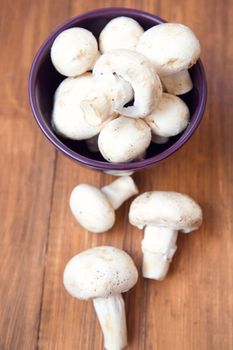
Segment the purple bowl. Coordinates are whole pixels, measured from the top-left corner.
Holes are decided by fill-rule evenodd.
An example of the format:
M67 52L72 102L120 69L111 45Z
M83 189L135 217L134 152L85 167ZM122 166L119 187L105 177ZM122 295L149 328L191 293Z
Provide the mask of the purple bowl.
M190 69L190 72L194 86L191 92L182 96L182 98L188 105L191 117L189 125L184 132L175 137L170 138L169 142L163 145L151 144L147 151L146 158L142 160L128 163L119 163L115 164L106 162L99 153L91 153L87 148L84 141L75 141L63 138L55 133L51 125L51 115L53 104L53 98L56 88L65 77L59 74L52 65L50 57L50 50L53 42L57 35L64 30L74 26L80 26L88 29L98 38L99 34L108 21L117 16L128 16L133 18L139 22L145 30L157 24L166 22L159 17L138 10L123 8L106 8L88 12L69 20L60 26L47 38L38 51L33 62L30 73L29 82L29 95L32 112L39 126L43 132L55 147L69 157L77 162L95 169L107 172L130 171L138 170L152 165L159 162L174 153L183 145L187 142L197 128L203 116L207 95L207 91L205 74L203 66L200 60Z

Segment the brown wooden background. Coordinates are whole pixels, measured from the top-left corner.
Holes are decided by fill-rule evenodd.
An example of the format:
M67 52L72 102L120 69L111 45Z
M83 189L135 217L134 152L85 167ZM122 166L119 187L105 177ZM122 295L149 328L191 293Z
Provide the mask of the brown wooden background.
M141 9L158 15L170 21L177 21L191 26L201 40L203 50L202 55L206 70L208 83L208 103L203 122L189 143L174 155L154 168L136 174L135 179L141 191L155 189L180 191L190 194L200 203L204 211L204 224L200 230L188 236L179 236L178 249L169 274L165 282L154 282L140 279L136 287L126 295L129 336L129 350L233 350L233 242L232 221L232 176L233 130L232 94L233 82L233 32L232 28L233 2L229 0L167 0L87 1L61 0L57 1L1 0L0 5L0 165L0 222L1 226L0 253L0 350L17 350L47 349L54 350L102 350L102 335L91 303L74 300L63 290L62 275L65 264L77 252L96 245L107 244L123 248L131 254L139 267L141 259L140 244L142 233L129 225L127 218L129 202L118 211L116 225L111 232L100 235L89 234L76 223L69 210L68 199L72 187L82 181L101 186L112 181L112 177L80 167L55 151L36 126L29 107L27 93L27 82L30 65L36 50L51 30L68 18L94 8L114 6L123 6Z

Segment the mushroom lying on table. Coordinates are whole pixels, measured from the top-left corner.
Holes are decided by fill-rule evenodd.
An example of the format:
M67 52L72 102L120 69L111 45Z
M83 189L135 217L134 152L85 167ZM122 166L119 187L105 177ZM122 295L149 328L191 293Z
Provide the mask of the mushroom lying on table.
M127 332L125 310L124 301L121 294L128 291L136 284L138 277L138 273L133 261L127 253L119 249L108 246L103 246L87 250L73 257L65 267L63 280L66 290L74 297L83 300L93 299L94 307L98 317L100 325L102 329L104 337L104 345L106 350L120 350L127 346Z
M100 56L95 65L93 70L93 74L98 81L103 83L109 80L109 77L120 77L130 84L134 93L134 105L126 107L122 106L115 108L117 112L125 116L132 117L139 117L143 118L150 114L156 107L162 95L162 88L160 80L149 60L140 53L128 50L121 49L109 51Z
M135 50L137 44L140 37L144 31L137 21L129 17L121 16L122 17L117 17L108 22L101 32L99 38L99 44L101 53L106 53L104 52L110 51L114 49L122 49Z
M147 30L140 38L137 47L137 51L143 54L150 59L162 81L163 84L167 92L177 95L186 93L192 89L192 82L188 70L190 68L196 63L200 55L200 44L197 38L190 28L182 24L170 23L164 23L155 26Z
M146 278L160 280L164 279L168 271L171 260L177 248L176 243L178 231L188 233L199 228L202 222L202 211L199 205L191 198L187 195L175 192L151 191L153 192L146 192L140 195L131 203L129 214L129 220L131 224L141 229L145 227L144 238L142 242L143 260L143 276Z
M149 126L141 119L129 118L121 116L113 120L103 127L99 135L98 141L98 145L100 152L104 158L108 161L113 163L124 162L128 162L136 159L140 159L145 153L151 141L151 131Z
M110 184L99 189L91 185L85 184L81 184L75 187L72 192L70 198L70 207L73 214L81 226L92 232L101 233L111 229L115 222L115 210L119 208L122 204L124 202L132 196L138 194L138 190L133 180L130 176L123 176L117 179Z
M189 121L190 115L189 110L187 106L183 100L176 96L167 93L163 93L162 97L156 110L151 114L144 119L146 123L150 126L152 133L152 142L160 144L165 143L169 140L169 137L175 136L182 132L187 126Z
M51 50L51 59L54 66L57 70L61 74L66 76L73 77L80 75L92 69L94 63L99 54L98 51L98 45L96 40L93 34L89 31L83 28L73 27L75 28L70 28L60 33L56 38L53 43Z

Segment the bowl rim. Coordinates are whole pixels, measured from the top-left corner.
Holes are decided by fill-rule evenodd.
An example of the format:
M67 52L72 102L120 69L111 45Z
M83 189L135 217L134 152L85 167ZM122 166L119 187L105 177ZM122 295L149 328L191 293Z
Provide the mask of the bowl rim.
M41 117L41 114L37 105L35 89L37 73L39 68L40 62L45 50L51 45L57 35L62 31L74 25L77 25L77 21L81 20L98 18L101 15L115 14L118 16L125 15L123 16L139 15L143 18L154 20L160 23L164 23L166 21L155 15L139 10L127 8L110 7L93 10L74 17L64 22L55 29L44 41L35 55L30 71L29 76L28 91L30 104L35 120L42 131L52 144L65 155L77 162L90 167L108 171L120 171L118 170L131 171L154 165L170 156L183 146L191 137L200 123L204 113L207 97L207 86L205 72L202 62L200 59L196 62L195 66L199 71L201 78L200 100L193 116L193 119L177 141L165 150L158 154L149 158L141 160L125 163L111 163L104 161L95 160L81 155L77 153L65 145L56 136Z

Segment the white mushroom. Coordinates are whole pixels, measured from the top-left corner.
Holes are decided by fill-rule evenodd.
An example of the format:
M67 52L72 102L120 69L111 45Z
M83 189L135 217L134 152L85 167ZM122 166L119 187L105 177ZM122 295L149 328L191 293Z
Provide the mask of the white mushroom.
M76 27L65 30L58 35L53 43L51 50L51 59L53 64L58 72L66 76L72 77L80 75L92 69L93 65L96 60L98 53L98 46L97 42L95 38L91 32L83 28L78 28Z
M116 75L121 77L132 86L134 93L134 102L133 106L124 107L120 107L116 110L121 114L130 117L145 117L153 111L158 103L162 93L162 88L160 80L154 69L148 59L141 54L130 50L118 49L120 50L113 50L103 54L96 63L93 70L94 76L100 81L106 81L110 75Z
M127 346L127 331L125 309L124 301L121 294L131 289L136 283L138 279L138 273L135 265L131 257L125 251L109 246L99 246L85 251L73 257L67 264L64 271L63 280L64 286L69 293L74 297L83 300L93 299L94 306L104 337L104 347L108 350L120 350Z
M104 158L108 161L113 163L124 162L129 162L136 159L141 158L141 155L144 154L149 145L151 141L151 131L149 126L141 119L129 118L121 116L107 123L101 131L99 135L98 142L99 149Z
M160 280L164 279L168 271L171 260L177 248L176 242L178 231L188 233L199 228L202 222L202 211L199 205L191 198L184 194L173 192L151 191L153 192L146 192L138 196L131 204L129 214L129 220L131 224L141 229L145 227L144 238L142 242L143 262L143 276L146 278Z
M135 50L137 44L140 37L144 31L142 27L140 26L138 22L131 18L122 16L113 19L107 24L101 32L99 37L99 41L100 51L103 53L110 51L114 49L122 49Z
M122 78L118 76L108 75L105 80L99 79L95 79L95 83L92 90L82 101L80 105L82 109L85 116L87 122L91 125L99 125L117 115L117 110L133 99L133 91L131 85Z
M200 44L197 38L190 28L182 24L170 23L164 23L155 26L144 32L144 33L140 38L137 47L138 52L142 53L150 59L160 77L167 92L178 95L186 93L192 89L192 82L187 70L196 63L200 55Z
M107 231L112 228L115 222L115 210L119 208L122 204L124 202L132 196L138 193L138 190L133 180L130 176L124 176L112 182L110 185L104 186L101 190L91 185L85 184L81 184L75 187L72 192L70 198L70 208L78 223L89 231L98 233Z
M176 96L167 93L163 93L162 97L158 106L156 110L150 115L145 118L145 122L149 125L152 131L152 142L159 143L165 143L168 141L169 137L174 136L182 132L187 126L189 121L190 115L189 110L187 106L183 100Z
M76 78L67 78L60 84L55 93L54 100L54 105L52 115L52 123L54 128L57 133L65 137L76 140L81 140L90 138L98 134L102 126L102 125L95 126L91 126L86 120L83 112L80 107L80 103L85 96L92 88L94 81L93 77L89 72L83 75Z

